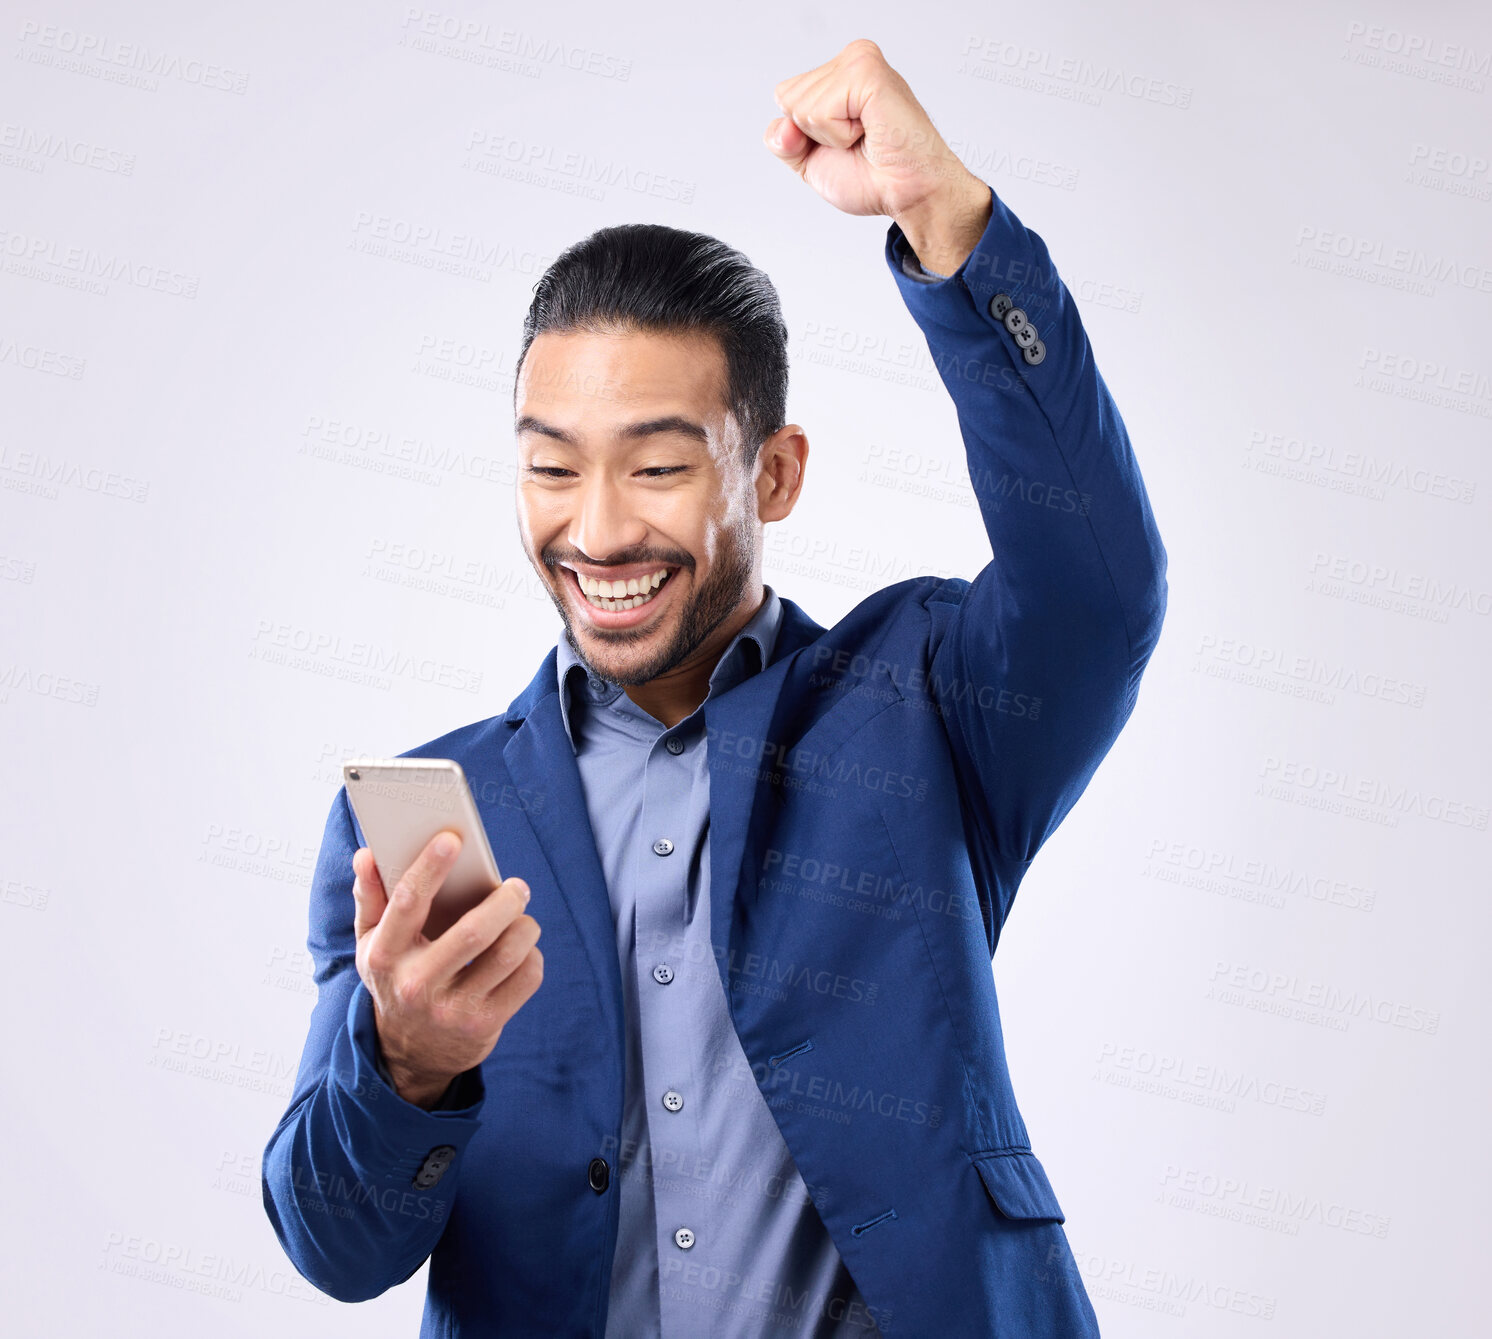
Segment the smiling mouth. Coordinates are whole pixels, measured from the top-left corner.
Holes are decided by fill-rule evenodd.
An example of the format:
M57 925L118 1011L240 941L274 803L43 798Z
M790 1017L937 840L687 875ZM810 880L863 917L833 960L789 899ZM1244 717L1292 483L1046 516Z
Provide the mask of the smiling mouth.
M587 605L601 612L614 613L624 612L653 602L679 569L662 566L638 582L636 592L619 595L603 595L599 593L598 581L586 577L584 584L576 571L561 564L563 569L576 590ZM614 589L624 583L605 583Z

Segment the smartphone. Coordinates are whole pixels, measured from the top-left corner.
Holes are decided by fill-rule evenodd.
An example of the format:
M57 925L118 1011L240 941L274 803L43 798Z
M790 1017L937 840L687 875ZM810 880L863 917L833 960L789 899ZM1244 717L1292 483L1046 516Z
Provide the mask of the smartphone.
M390 893L435 833L449 828L463 839L460 854L435 895L422 932L429 938L435 939L502 882L473 794L460 764L450 759L407 758L347 760L343 765L344 782L350 804L371 850L385 891Z

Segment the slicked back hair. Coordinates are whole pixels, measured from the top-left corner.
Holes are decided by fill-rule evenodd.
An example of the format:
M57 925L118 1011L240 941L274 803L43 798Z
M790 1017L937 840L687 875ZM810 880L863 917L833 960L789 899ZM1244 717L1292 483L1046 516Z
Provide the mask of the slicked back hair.
M788 336L775 286L744 254L713 237L660 224L634 223L605 227L565 249L540 277L524 322L522 343L515 371L515 411L518 377L533 339L543 331L619 334L638 332L702 334L715 337L723 349L727 373L726 402L741 428L744 463L749 471L755 464L761 443L785 423L789 373Z

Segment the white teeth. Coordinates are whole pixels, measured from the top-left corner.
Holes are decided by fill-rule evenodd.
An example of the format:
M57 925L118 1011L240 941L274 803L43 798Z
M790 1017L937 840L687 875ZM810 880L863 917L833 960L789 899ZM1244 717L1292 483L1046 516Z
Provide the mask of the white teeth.
M599 608L615 612L633 608L649 601L670 574L666 568L640 578L614 581L598 580L575 572L579 586L589 602Z

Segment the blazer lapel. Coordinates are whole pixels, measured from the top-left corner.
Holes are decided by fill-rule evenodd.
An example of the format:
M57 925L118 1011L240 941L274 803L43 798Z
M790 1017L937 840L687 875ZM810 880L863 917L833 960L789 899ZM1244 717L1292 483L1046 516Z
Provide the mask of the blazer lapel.
M541 794L543 803L523 809L575 924L597 983L603 1022L614 1038L616 1057L625 1055L620 968L610 902L583 793L577 761L563 722L556 678L556 651L552 647L538 673L509 708L504 720L518 726L504 747L504 763L519 792Z
M539 670L506 712L504 722L517 727L504 747L504 763L517 788L544 795L543 804L523 809L573 918L598 983L603 1020L615 1037L618 1055L624 1054L621 979L609 898L589 818L576 758L563 724L556 673L556 651L552 646ZM737 917L737 888L747 854L747 838L762 790L771 790L771 772L782 769L784 742L771 739L772 720L794 654L825 631L794 602L779 595L783 610L770 664L723 695L704 704L710 786L711 937L718 967L729 1001L732 933Z
M784 608L770 663L717 700L706 701L705 714L710 781L709 824L711 935L715 958L730 1007L734 1011L731 978L734 932L739 916L738 887L755 890L755 871L743 875L748 835L763 791L770 791L772 773L783 765L783 742L771 737L775 712L794 654L825 631L794 602L779 595ZM754 862L759 854L754 843L748 857Z

